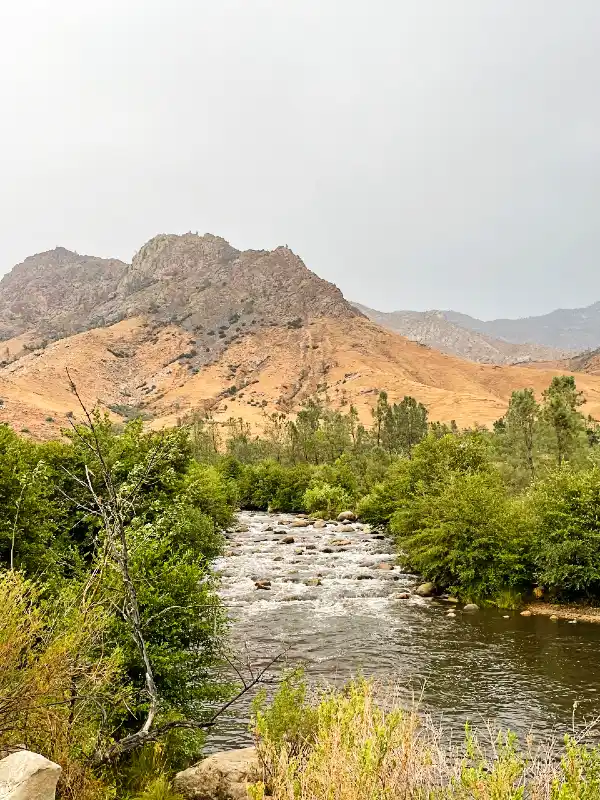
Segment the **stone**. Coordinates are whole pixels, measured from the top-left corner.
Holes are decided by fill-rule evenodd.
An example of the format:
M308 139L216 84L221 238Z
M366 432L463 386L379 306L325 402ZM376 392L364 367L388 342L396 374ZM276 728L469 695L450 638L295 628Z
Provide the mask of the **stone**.
M324 547L321 552L329 554L331 554L335 552L333 548L329 547Z
M558 616L553 614L548 618L552 621L556 621L558 620Z
M373 575L367 574L360 574L356 576L357 581L358 580L373 580Z
M327 527L327 523L322 519L318 519L313 523L313 527L316 529L322 529Z
M273 559L273 561L278 561L276 562L282 561L284 560L283 556L275 556Z
M463 611L468 612L475 612L479 611L479 607L478 605L473 603L468 603L470 604L466 604L463 608Z
M309 526L309 521L305 519L300 519L293 521L290 525L291 528L305 528Z
M225 751L211 755L196 765L176 775L174 781L174 789L186 800L248 800L247 784L261 780L262 774L256 748L250 747L237 750Z
M313 544L306 544L305 547L306 550L315 550L317 549L317 545Z
M393 595L393 599L405 600L410 598L410 596L411 596L409 592L400 592Z
M0 760L0 799L5 800L55 800L55 792L57 783L61 773L61 767L53 762L38 754L25 750L20 750Z
M240 524L236 526L234 530L239 533L244 533L249 531L249 526L244 524Z
M293 536L287 536L279 540L280 545L281 544L292 544L296 541L295 540Z
M529 610L525 610L521 612L520 611L520 615L524 617L528 617L532 616L532 612Z
M313 579L309 579L304 582L306 586L320 586L322 585L322 581L318 578L311 578Z
M432 597L435 592L435 585L431 582L425 582L417 587L414 593L421 597Z
M345 539L336 539L332 540L329 544L331 545L338 546L346 546L351 544L351 540Z
M271 581L269 580L257 580L259 581L255 581L255 585L256 589L263 590L270 590L271 588Z
M394 565L392 563L388 562L382 562L378 564L376 568L379 570L386 571L391 571L394 569Z
M456 617L456 613L454 611L450 611L445 615L450 618L454 618Z
M377 534L372 536L372 539L377 540L385 540L385 536L381 534Z
M357 517L355 513L351 511L345 511L338 514L337 521L342 522L351 521L349 522L356 521Z
M455 597L451 596L447 596L442 598L445 602L451 603L453 604L457 604L459 603L459 599Z

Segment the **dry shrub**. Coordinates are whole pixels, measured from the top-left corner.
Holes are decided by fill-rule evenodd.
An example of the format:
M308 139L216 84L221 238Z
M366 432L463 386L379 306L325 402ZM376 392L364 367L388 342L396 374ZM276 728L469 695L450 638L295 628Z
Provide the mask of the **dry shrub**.
M107 656L102 651L107 622L104 612L93 605L58 603L52 607L41 603L36 587L17 573L8 571L0 574L0 735L0 745L3 750L24 746L61 764L63 771L59 785L59 797L71 800L96 800L107 796L103 783L94 776L86 762L97 743L103 716L112 704L119 702L119 665L117 655Z
M257 709L257 745L265 770L264 782L250 787L249 794L255 800L271 797L275 800L598 800L600 796L600 752L567 738L563 749L550 745L534 751L531 742L522 747L514 734L487 731L480 737L467 728L458 745L446 744L441 731L415 711L392 707L386 710L376 701L373 686L364 680L349 684L343 691L328 691L313 704L314 724L308 735L304 730L301 741L292 741L281 735L282 719L278 720L275 733L271 736L269 710ZM279 709L285 708L285 703L279 699Z

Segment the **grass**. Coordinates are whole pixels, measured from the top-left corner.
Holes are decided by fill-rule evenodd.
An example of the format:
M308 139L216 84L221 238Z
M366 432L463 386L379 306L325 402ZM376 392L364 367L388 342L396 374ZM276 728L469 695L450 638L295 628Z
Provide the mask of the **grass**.
M562 747L550 742L543 746L534 746L531 740L522 745L513 733L487 730L478 734L467 727L456 743L449 742L439 729L416 711L378 703L372 684L362 680L351 683L342 691L327 691L313 701L307 700L304 684L296 675L283 683L271 706L266 706L263 697L255 708L257 745L264 772L263 781L248 788L252 800L365 800L598 800L600 796L600 750L567 737ZM286 715L290 716L286 735Z

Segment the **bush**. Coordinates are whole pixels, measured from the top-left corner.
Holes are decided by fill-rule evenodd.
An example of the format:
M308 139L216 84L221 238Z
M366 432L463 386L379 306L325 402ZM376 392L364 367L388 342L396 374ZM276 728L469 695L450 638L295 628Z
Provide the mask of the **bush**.
M588 598L598 598L600 594L600 468L596 466L586 471L578 472L569 467L553 472L536 486L531 494L531 505L536 518L535 553L537 580L553 594L563 599Z
M531 522L524 503L509 497L499 477L495 474L475 473L454 476L439 494L415 497L410 505L394 514L390 528L397 535L399 548L405 555L408 566L439 586L468 599L496 599L506 595L506 589L516 593L530 586L534 577L530 549L530 534Z
M269 710L261 707L256 724L258 753L264 765L264 780L249 787L252 800L264 800L268 795L275 800L381 800L396 798L418 800L520 800L537 798L551 800L596 800L600 791L600 748L583 746L567 736L562 752L550 744L535 751L530 746L522 748L515 734L500 731L484 742L467 726L463 741L458 746L441 741L439 729L421 718L414 710L404 710L394 706L385 710L377 701L372 685L364 681L355 681L342 690L325 692L311 705L284 686ZM307 720L307 731L298 731L298 720ZM279 717L274 713L276 705L285 712ZM303 715L297 714L293 704L296 700Z
M349 494L340 486L333 486L329 484L322 484L312 487L306 490L303 497L303 505L306 511L316 516L328 519L336 516L341 512L350 508L352 504L352 500Z

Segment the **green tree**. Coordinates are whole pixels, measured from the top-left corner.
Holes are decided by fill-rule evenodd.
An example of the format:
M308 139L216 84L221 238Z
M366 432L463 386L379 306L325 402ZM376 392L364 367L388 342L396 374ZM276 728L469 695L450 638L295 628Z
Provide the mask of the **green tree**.
M532 480L535 476L534 449L535 432L539 414L539 406L535 399L533 389L516 390L512 393L505 419L505 432L509 439L511 446L522 453Z
M561 466L564 460L571 458L581 441L581 435L585 429L584 418L578 408L585 402L582 393L577 391L574 376L554 376L550 386L543 394L542 416L550 428L554 438L558 465Z
M414 447L427 435L427 410L423 404L419 403L412 397L405 396L401 403L388 406L385 413L381 438L383 446L390 452L402 453L411 459Z

